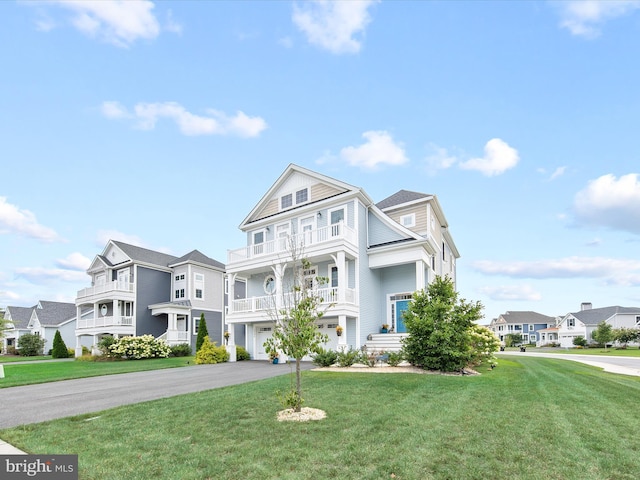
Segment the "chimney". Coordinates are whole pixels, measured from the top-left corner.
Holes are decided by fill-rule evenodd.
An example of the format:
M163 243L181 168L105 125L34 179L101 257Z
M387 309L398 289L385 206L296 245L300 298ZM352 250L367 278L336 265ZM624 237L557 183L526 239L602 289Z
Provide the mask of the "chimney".
M592 309L592 303L590 302L584 302L582 303L581 304L581 311L589 310Z

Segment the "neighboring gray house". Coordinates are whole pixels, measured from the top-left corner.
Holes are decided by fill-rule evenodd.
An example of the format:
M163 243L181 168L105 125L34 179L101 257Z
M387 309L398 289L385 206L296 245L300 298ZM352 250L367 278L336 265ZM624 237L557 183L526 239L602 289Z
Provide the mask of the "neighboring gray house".
M246 346L254 359L268 359L263 344L271 335L274 327L273 310L285 302L292 283L293 271L290 247L291 242L302 248L304 257L311 262L311 267L301 272L310 288L318 288L313 279L319 276L329 278L329 283L320 287L318 292L331 306L317 326L330 338L325 348L337 349L361 348L376 335L384 323L397 334L405 332L402 313L407 307L413 293L424 288L438 275L456 278L456 261L459 256L447 222L436 196L402 190L377 204L360 188L292 164L288 166L239 226L246 235L246 245L229 251L226 268L230 286L227 325L246 325ZM234 289L238 279L246 281L246 298L237 298ZM238 340L231 337L229 342L232 347ZM336 326L341 326L342 334L338 334Z
M558 332L559 342L561 347L573 347L573 339L580 336L586 339L589 343L593 343L592 334L600 322L604 321L611 325L614 329L623 327L628 328L640 328L640 307L628 307L614 306L598 308L592 308L592 304L584 302L581 306L581 310L577 312L569 313L563 317L558 326Z
M2 353L6 353L8 347L16 348L19 337L27 333L31 333L28 327L32 312L35 307L30 307L8 306L5 311L4 318L10 322L9 327L4 333L2 341Z
M97 255L87 271L91 279L91 286L79 291L75 303L80 320L75 331L76 343L81 342L83 337L89 337L95 346L103 335L124 336L138 336L148 334L165 340L171 345L186 343L191 345L194 351L200 315L204 314L210 339L223 344L225 297L225 270L223 264L195 250L182 257L178 257L113 240L110 240L101 254ZM242 345L245 329L239 328L236 333Z
M75 344L76 308L73 303L46 301L41 300L34 307L8 307L4 317L12 322L13 327L5 332L3 343L3 353L7 347L17 347L19 337L27 333L38 335L45 339L44 354L53 348L53 341L56 331L60 331L61 336L67 347L73 348Z
M501 342L505 342L505 337L510 334L520 334L522 337L522 343L537 343L542 338L542 331L556 326L556 318L548 316L532 311L507 311L491 321L488 327L499 339Z

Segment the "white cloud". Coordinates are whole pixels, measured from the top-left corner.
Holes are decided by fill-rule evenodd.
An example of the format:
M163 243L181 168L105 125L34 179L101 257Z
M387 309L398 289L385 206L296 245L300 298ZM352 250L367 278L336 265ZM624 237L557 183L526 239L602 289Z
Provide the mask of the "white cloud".
M58 259L56 262L57 266L64 269L72 270L76 270L84 272L89 268L91 261L92 260L77 252L75 252L62 259Z
M578 223L586 225L599 226L640 234L640 181L639 174L632 173L622 176L618 179L612 174L605 175L589 182L587 186L575 195L573 209Z
M560 24L562 28L566 28L574 35L589 38L594 38L600 35L600 26L605 22L612 19L630 14L640 8L640 1L636 0L609 0L605 1L595 0L576 0L578 1L555 2L554 6L559 7L562 19Z
M562 166L557 168L556 169L552 174L549 179L550 180L554 180L559 177L563 175L565 172L567 167L566 166Z
M58 234L52 229L39 224L34 214L28 210L24 210L12 204L8 203L6 197L0 197L0 234L4 234L13 233L45 242L52 242L61 240Z
M71 13L70 18L66 19L72 26L84 34L92 38L96 38L119 47L127 48L140 39L152 40L158 36L162 29L153 11L155 6L151 0L55 0L44 3L40 2L36 3L41 18L37 22L37 28L41 31L49 31L60 24L43 13L44 8L57 7ZM176 33L181 33L183 27L173 20L171 11L168 11L166 23L164 30Z
M435 174L440 170L448 169L456 164L459 160L457 156L450 154L446 148L440 147L434 144L430 144L429 148L434 152L425 158L426 167L428 174Z
M77 283L83 282L87 280L87 274L82 271L59 268L27 267L17 268L15 271L17 277L25 279L34 284L45 284L58 281Z
M256 137L268 127L266 121L260 117L250 117L240 110L233 116L229 116L223 112L211 109L206 110L208 116L197 115L187 111L183 106L175 102L147 103L139 103L134 106L134 113L129 112L123 105L116 101L105 101L101 106L102 115L111 119L135 119L137 128L145 130L153 130L160 119L166 118L174 121L183 135L189 136L212 135L233 135L241 137Z
M367 169L375 169L382 165L402 165L409 161L405 154L402 143L396 143L388 132L384 131L368 131L361 134L368 142L356 147L351 146L341 149L340 154L341 159L345 160L350 166L360 167Z
M479 292L488 296L493 300L524 301L538 301L542 299L542 295L536 291L529 285L505 285L501 286L486 286L478 289Z
M460 168L470 170L475 170L479 171L484 175L489 177L499 175L516 166L519 160L519 155L516 149L512 148L505 142L497 137L488 141L484 148L485 154L483 158L473 158L460 164Z
M559 259L546 259L534 261L476 261L471 266L477 271L489 275L498 275L516 278L550 279L557 278L592 278L603 279L607 284L624 285L633 284L640 279L640 260L632 259L622 259L599 257L584 257L573 256Z
M20 299L20 297L17 293L10 291L4 291L0 290L0 297L1 303L6 305L8 302L6 301L11 301Z
M368 10L376 2L369 0L336 1L330 0L315 0L294 5L292 19L294 23L306 36L310 43L336 54L351 53L358 53L361 48L361 40L353 37L359 34L363 34L371 19Z

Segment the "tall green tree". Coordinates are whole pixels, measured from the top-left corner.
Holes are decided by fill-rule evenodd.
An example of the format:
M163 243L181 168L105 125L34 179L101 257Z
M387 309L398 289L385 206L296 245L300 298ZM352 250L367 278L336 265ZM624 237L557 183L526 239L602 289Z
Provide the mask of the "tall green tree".
M55 358L69 358L69 352L67 347L59 331L57 329L53 340L52 357Z
M207 326L205 318L204 313L201 313L200 320L199 320L197 336L196 343L196 353L198 352L205 341L205 337L209 337L208 336Z
M409 335L405 338L403 347L407 360L414 365L430 370L459 371L468 366L474 358L475 354L471 330L476 321L482 318L482 304L478 302L469 302L459 297L450 278L438 276L426 289L414 293L412 300L404 314L404 320Z
M601 321L598 325L596 329L592 332L592 337L596 342L600 344L604 344L606 352L607 347L607 343L614 341L614 334L613 330L612 325L605 321Z
M323 299L319 296L317 288L327 283L328 279L323 277L315 277L310 283L304 272L310 268L309 261L301 257L301 250L292 243L289 247L293 265L293 284L288 292L281 292L282 306L272 312L275 322L275 326L272 336L265 342L264 346L267 352L282 352L290 358L295 359L295 389L285 396L285 404L297 412L301 411L303 401L301 381L301 364L302 358L310 354L319 352L324 343L328 342L328 336L320 332L316 323L332 305L322 305Z
M640 338L640 330L637 328L629 328L621 327L613 330L613 339L621 344L623 348L627 348L627 344L630 342L634 342Z

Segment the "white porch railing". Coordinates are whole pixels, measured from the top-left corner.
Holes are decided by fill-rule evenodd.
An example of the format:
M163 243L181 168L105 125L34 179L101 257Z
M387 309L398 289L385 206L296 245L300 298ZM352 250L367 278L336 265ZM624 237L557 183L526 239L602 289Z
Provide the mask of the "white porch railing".
M187 342L188 340L188 332L186 331L182 331L170 330L166 332L166 338L167 342L171 343L174 342Z
M315 245L337 240L344 240L353 244L357 244L357 234L355 230L342 223L338 223L317 229L305 232L285 238L281 238L241 248L228 251L228 263L236 262L272 254L283 253L289 253L291 243L297 246L309 247Z
M231 307L229 314L275 310L277 297L273 296L268 296L252 297L244 299L232 300ZM344 289L344 299L339 300L339 287L331 287L333 288L318 289L316 293L322 300L321 304L342 303L356 305L356 294L355 289ZM293 299L293 293L288 293L282 299L282 303L284 307L291 304Z
M122 317L103 316L95 318L83 319L78 320L76 329L87 328L103 327L114 326L133 326L133 317Z
M131 293L135 292L135 284L132 283L117 281L118 280L99 285L95 285L78 291L77 298L81 298L95 295L99 295L114 292L124 292Z

